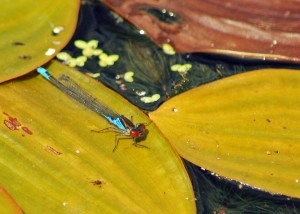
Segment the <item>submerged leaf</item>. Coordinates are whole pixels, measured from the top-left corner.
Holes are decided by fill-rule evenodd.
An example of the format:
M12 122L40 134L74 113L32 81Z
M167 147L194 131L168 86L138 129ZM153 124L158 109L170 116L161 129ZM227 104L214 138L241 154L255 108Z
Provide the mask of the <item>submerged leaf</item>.
M158 1L146 0L127 0L123 1L117 0L103 0L104 3L125 18L134 24L139 28L144 30L149 37L158 44L162 45L167 41L174 47L175 51L179 53L202 52L223 54L245 58L271 59L275 61L281 60L300 63L300 31L299 12L300 4L298 0L280 1L272 1L271 5L259 0L247 1L234 0L220 1L173 0L171 5L167 0Z
M1 173L0 181L8 190L26 212L39 213L53 213L58 211L68 213L150 213L195 213L195 204L192 189L189 178L180 159L153 124L146 126L149 131L147 138L138 143L146 146L151 149L133 147L131 139L122 139L116 151L113 153L115 134L110 132L104 133L97 133L90 130L99 130L109 127L108 122L101 117L74 101L37 74L32 74L0 85L0 118L3 122L0 126L0 169ZM80 85L96 97L127 117L133 116L134 122L149 123L149 118L132 106L125 100L94 80L60 63L54 62L47 69L56 77L62 73L69 75Z
M237 75L198 87L171 99L154 112L150 113L151 118L182 157L202 167L224 176L274 193L278 193L300 198L300 173L299 169L300 163L300 128L299 124L300 118L300 72L295 70L277 70L267 69Z

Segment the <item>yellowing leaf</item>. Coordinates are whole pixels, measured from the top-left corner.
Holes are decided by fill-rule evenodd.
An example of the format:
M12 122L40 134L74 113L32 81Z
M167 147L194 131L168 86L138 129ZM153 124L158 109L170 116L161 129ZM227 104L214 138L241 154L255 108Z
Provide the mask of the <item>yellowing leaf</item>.
M1 46L0 56L1 60L0 65L1 69L0 74L0 82L2 82L25 74L39 66L47 62L55 56L67 43L71 38L76 26L78 10L79 10L79 1L77 0L64 1L58 0L47 0L43 1L25 0L11 1L6 0L1 1L0 14L0 48Z
M150 115L151 118L182 157L198 165L221 175L271 192L283 194L300 198L300 124L300 72L295 70L283 70L267 69L237 75L196 88L171 99Z
M7 213L22 214L23 212L22 210L15 201L12 197L8 192L7 190L0 186L0 205L1 203L0 209L0 213Z
M0 169L1 173L0 182L9 191L25 212L36 213L100 213L159 213L195 213L195 202L189 178L180 159L152 123L147 126L149 132L145 140L138 142L151 149L133 147L131 139L122 139L116 151L112 152L114 145L115 133L97 133L90 130L99 130L109 127L108 122L101 117L70 98L43 78L34 71L32 74L0 85L0 122ZM56 77L63 73L68 75L89 92L128 118L132 116L135 123L149 123L149 118L132 106L120 96L103 86L93 79L57 62L53 62L47 69Z

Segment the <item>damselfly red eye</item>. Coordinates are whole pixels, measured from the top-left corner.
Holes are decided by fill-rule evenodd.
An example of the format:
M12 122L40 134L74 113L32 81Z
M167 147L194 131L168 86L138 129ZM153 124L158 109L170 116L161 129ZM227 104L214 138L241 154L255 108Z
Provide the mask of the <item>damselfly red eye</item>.
M135 129L131 129L133 130L130 130L130 136L134 138L140 137L141 136L139 131Z
M136 138L141 137L145 134L146 128L147 127L143 124L138 124L135 128L131 129L129 134L130 134L131 137Z

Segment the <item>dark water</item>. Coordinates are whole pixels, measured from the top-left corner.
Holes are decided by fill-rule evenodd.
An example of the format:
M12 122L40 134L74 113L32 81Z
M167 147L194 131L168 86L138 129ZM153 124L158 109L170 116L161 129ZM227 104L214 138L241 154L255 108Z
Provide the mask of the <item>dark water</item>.
M98 56L93 56L89 58L83 67L76 67L84 73L100 73L98 80L119 93L135 105L146 112L155 110L161 104L169 98L200 85L235 74L263 68L300 68L300 65L253 60L244 60L217 55L198 53L192 53L169 55L165 54L161 48L157 46L145 35L138 29L127 22L100 3L85 3L81 8L78 25L75 35L63 51L67 52L74 57L81 56L81 50L74 46L74 40L98 40L98 47L109 55L118 54L120 59L112 66L104 67L98 66L99 60ZM185 161L186 167L190 175L194 188L198 213L300 213L300 201L284 196L274 195L221 178L190 163ZM173 72L170 67L175 64L191 64L192 68L186 73ZM166 23L174 21L159 11L150 8L146 10L161 19L166 19ZM153 95L159 93L160 99L151 103L142 102L140 97ZM123 77L127 71L134 71L134 82L126 82Z

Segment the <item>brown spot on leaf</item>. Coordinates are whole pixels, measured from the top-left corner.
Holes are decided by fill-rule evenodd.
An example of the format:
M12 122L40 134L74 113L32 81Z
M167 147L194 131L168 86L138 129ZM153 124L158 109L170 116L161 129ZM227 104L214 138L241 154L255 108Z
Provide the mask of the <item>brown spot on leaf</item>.
M4 123L7 128L13 131L13 130L17 130L17 128L12 122L8 120L4 120Z
M27 127L22 127L22 130L26 132L27 134L32 135L34 133Z
M63 153L58 151L57 150L50 146L47 146L46 149L48 151L55 155L60 155Z
M95 186L97 186L101 188L104 183L105 185L105 182L100 180L95 180L90 182Z

